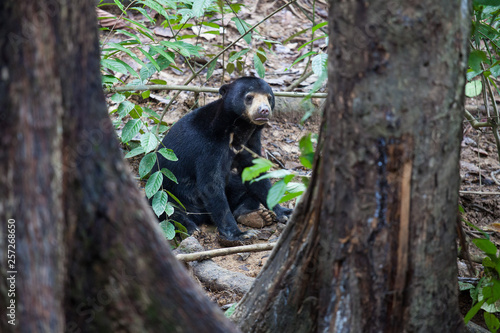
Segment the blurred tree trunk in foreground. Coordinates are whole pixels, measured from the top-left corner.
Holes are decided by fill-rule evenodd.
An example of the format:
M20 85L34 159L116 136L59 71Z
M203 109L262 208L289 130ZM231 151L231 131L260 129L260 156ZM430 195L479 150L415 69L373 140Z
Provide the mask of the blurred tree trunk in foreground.
M204 295L169 251L168 246L152 221L155 219L124 165L112 125L108 117L100 82L98 45L93 1L1 0L0 5L0 205L0 277L0 332L235 332L235 328ZM10 262L7 270L8 232L7 225L15 225L15 263ZM4 311L15 300L15 327L9 323ZM15 279L15 297L8 296L13 287L11 276Z
M458 205L459 155L468 36L470 20L466 1L416 0L400 2L344 0L331 2L329 28L329 93L310 187L257 281L238 306L232 317L244 332L459 332L465 327L458 309L455 229Z

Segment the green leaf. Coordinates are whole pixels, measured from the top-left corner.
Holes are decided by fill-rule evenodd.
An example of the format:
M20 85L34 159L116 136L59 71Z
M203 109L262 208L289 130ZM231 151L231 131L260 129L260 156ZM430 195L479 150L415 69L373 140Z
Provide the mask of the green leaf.
M284 40L282 43L284 45L291 41L294 38L302 34L309 32L309 29L307 28L302 30L301 30L293 34Z
M185 207L182 203L176 196L171 193L172 192L167 191L168 195L172 198L185 210L187 209Z
M135 77L139 77L139 74L129 65L123 61L119 59L115 59L115 61L123 65L128 71L131 75Z
M269 209L272 209L278 204L285 193L286 189L286 185L283 179L273 184L268 193L267 200L267 205Z
M163 168L162 167L161 171L165 176L177 184L178 184L177 178L175 176L169 169Z
M128 152L125 156L125 158L130 158L144 153L144 152L143 148L139 146L140 147L137 147Z
M287 184L291 181L289 180L291 180L296 176L293 174L288 174L290 175L286 175L283 179L284 183Z
M492 76L496 78L497 77L500 75L500 64L496 64L496 65L491 67L490 70Z
M140 71L139 73L140 75L140 79L143 81L145 81L155 73L156 73L156 68L151 64L146 64L146 66L143 66Z
M264 78L265 74L265 69L261 60L257 54L254 54L254 58L253 56L254 62L254 66L257 73L260 78Z
M464 321L466 325L477 313L485 301L483 300L473 306L468 312L464 318Z
M163 17L168 18L169 16L168 14L161 4L157 3L156 1L150 0L141 0L139 2L144 4L162 15Z
M149 173L153 167L156 161L156 154L153 152L145 155L142 159L139 165L139 175L141 179Z
M111 70L117 72L125 74L128 74L127 69L120 63L115 60L109 59L101 59L101 64L102 66Z
M127 36L135 40L138 44L142 44L139 37L136 35L128 31L121 29L117 29L116 32ZM111 45L111 44L112 43L108 44Z
M171 220L171 222L173 222L176 228L179 232L180 233L188 234L187 233L187 228L185 226L178 222Z
M117 78L112 75L102 75L102 83L105 84L114 84L120 82Z
M169 42L171 41L160 41L160 44L177 51L182 55L186 57L189 57L193 55L195 56L199 56L199 52L203 50L203 48L199 46L191 44L181 41Z
M228 74L232 74L234 72L235 68L235 67L234 63L228 63L226 67L226 72L227 70Z
M284 195L279 202L279 203L283 203L291 200L302 195L304 193L295 192L297 193L289 193Z
M194 14L192 10L187 8L181 8L183 9L179 9L177 12L178 15L181 15L182 18L180 22L182 24L186 23L188 20L194 17Z
M126 17L122 17L122 19L127 21L136 26L137 26L137 31L141 32L140 33L153 41L154 41L154 38L152 37L153 33L152 31L138 21L130 19Z
M299 51L306 46L318 40L323 39L328 36L326 35L322 35L322 36L312 39L314 40L309 41L306 43L300 46L297 50L298 51Z
M297 58L292 64L289 69L294 66L294 65L302 60L307 57L312 55L317 54L317 52L311 51L309 52L308 52Z
M217 30L220 29L220 25L214 22L202 22L201 25L217 29Z
M171 216L174 212L174 207L170 204L172 203L168 202L165 209L165 212L167 216Z
M206 79L208 80L212 75L215 69L217 62L217 60L215 59L208 65L207 70Z
M328 24L327 20L326 22L323 22L316 25L312 28L312 31L313 33L317 30L323 27L324 26L328 25Z
M172 161L178 161L178 159L176 155L175 154L172 149L164 148L160 148L158 152L166 159Z
M288 182L286 188L286 192L291 193L297 193L301 194L306 190L306 186L304 184L296 182Z
M161 186L163 181L163 176L161 172L159 171L155 171L149 178L146 184L145 188L145 192L147 197L150 198L156 193L157 193Z
M480 249L487 254L496 255L497 251L497 250L496 246L489 240L480 238L478 239L473 239L472 242Z
M158 217L164 213L165 211L168 200L168 194L163 191L159 191L154 194L152 202L152 206L153 210Z
M112 96L111 97L111 101L116 102L114 103L119 103L123 102L126 98L123 94L117 93L116 93Z
M122 132L121 139L123 143L127 143L129 141L138 134L142 126L142 121L139 119L130 119L125 125L123 128Z
M175 228L173 224L167 221L164 221L159 224L164 235L168 240L172 240L175 236Z
M151 90L145 90L147 91L143 91L141 94L141 96L144 100L145 99L149 98L151 92L149 91Z
M486 267L494 268L495 266L495 265L490 257L485 257L482 261L483 266Z
M262 63L266 63L264 62L268 60L267 59L266 51L261 47L259 47L259 48L256 52L257 55L260 59Z
M304 167L311 169L314 158L314 149L312 141L311 134L309 134L302 137L299 142L299 147L301 152L301 156L299 158L300 161Z
M225 317L229 318L234 312L238 303L234 303L232 306L227 309L224 313Z
M128 101L125 101L121 103L120 104L117 111L120 117L122 118L128 115L135 107L136 106L132 103Z
M241 35L244 35L243 39L249 44L251 43L251 39L252 39L251 33L246 34L249 30L251 27L251 25L250 25L243 20L237 17L234 17L230 20L234 22L238 31Z
M146 153L148 153L153 150L155 150L159 143L159 142L155 135L151 132L147 132L141 136L141 145Z
M484 72L482 70L478 72L474 71L473 70L469 68L468 70L467 68L466 80L469 81L470 81L474 78Z
M194 1L192 9L193 14L195 17L199 17L203 16L206 10L213 4L214 0L196 0L198 1Z
M150 82L156 84L161 85L165 85L168 83L164 80L157 79L153 79L151 80L150 81Z
M273 167L273 163L266 159L262 158L257 158L252 161L253 165L245 168L242 173L241 178L242 176L242 182L249 181L255 178L261 174L262 173L266 172L272 168Z
M146 58L148 58L150 60L151 64L153 64L157 71L159 71L161 70L160 67L156 61L149 53L142 49L143 48L138 47L138 50L142 52Z
M228 61L229 62L233 62L241 57L250 51L250 48L245 48L247 49L244 49L231 55Z
M468 63L469 67L473 70L477 72L477 71L481 71L481 62L486 62L487 60L487 56L485 52L480 50L474 50L470 52Z
M500 0L474 0L473 2L474 6L484 5L485 6L500 6Z
M138 119L142 116L142 112L143 110L141 106L137 105L135 105L133 110L130 111L129 115L134 119Z
M151 45L150 48L157 52L161 55L171 63L172 63L175 61L171 54L164 51L161 47L153 45Z
M256 182L262 180L262 179L275 178L283 178L286 176L291 174L291 172L287 170L283 169L279 169L281 170L276 170L265 174L253 180L252 182Z
M147 12L145 8L137 7L132 7L131 10L135 10L139 12L151 22L155 23L155 19Z
M484 315L485 322L490 332L497 332L500 327L500 322L499 320L494 314L485 312Z
M132 57L135 57L134 51L133 53L132 50L131 50L122 45L118 43L109 43L108 46L112 49L116 49L126 53L127 54Z
M327 54L323 53L321 53L312 58L311 64L313 72L317 75L321 77L323 74L324 76L327 71L327 58L328 58Z
M481 80L474 80L476 81L468 82L465 86L465 95L468 97L473 97L477 96L481 93L482 89L482 84Z
M459 290L462 291L469 290L474 288L474 285L470 284L472 283L467 283L459 281L458 282L459 286Z
M160 115L153 110L149 108L145 107L143 107L143 111L149 115L150 116L149 118L158 120L160 119Z

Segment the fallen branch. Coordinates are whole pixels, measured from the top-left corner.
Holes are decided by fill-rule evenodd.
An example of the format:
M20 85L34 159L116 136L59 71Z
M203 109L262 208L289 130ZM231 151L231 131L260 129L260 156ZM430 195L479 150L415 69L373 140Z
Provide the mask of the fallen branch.
M177 259L184 262L199 261L208 259L216 257L245 252L260 252L270 250L274 248L275 243L269 243L267 244L256 244L226 248L217 249L213 250L199 252L186 254L180 254L176 255Z
M215 88L181 85L131 85L127 86L112 87L103 90L106 93L133 91L161 90L178 90L182 91L203 92L218 93L219 89ZM275 92L274 95L278 97L294 97L301 98L310 96L313 98L326 98L328 93L316 93L312 94L300 92Z
M483 195L500 195L500 192L491 192L473 191L459 191L459 194L466 194Z

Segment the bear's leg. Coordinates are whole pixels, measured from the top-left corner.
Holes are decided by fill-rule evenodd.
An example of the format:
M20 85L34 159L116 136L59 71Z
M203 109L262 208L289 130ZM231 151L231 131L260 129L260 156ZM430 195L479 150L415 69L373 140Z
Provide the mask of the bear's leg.
M256 236L256 231L250 231L242 232L238 227L235 219L231 211L225 191L221 186L207 185L206 186L200 185L202 189L202 199L206 210L211 213L211 220L217 227L221 238L227 241L231 242L246 241ZM239 245L236 242L235 245Z
M231 210L236 220L241 224L256 228L261 228L276 221L276 214L272 211L265 209L261 209L260 202L255 196L248 192L248 188L243 184L239 175L237 174L232 174L229 183L226 188L226 193Z

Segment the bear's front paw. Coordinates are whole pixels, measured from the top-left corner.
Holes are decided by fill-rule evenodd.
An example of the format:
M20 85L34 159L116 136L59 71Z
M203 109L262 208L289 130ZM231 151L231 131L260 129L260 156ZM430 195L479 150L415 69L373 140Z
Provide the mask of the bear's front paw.
M219 232L217 236L217 240L221 246L228 247L247 245L252 244L258 233L258 231L254 230L250 230L245 232L241 232L238 236L230 235Z
M277 216L277 221L280 223L287 223L289 220L293 212L293 210L288 208L285 208L278 206L279 208L276 207L274 210Z

